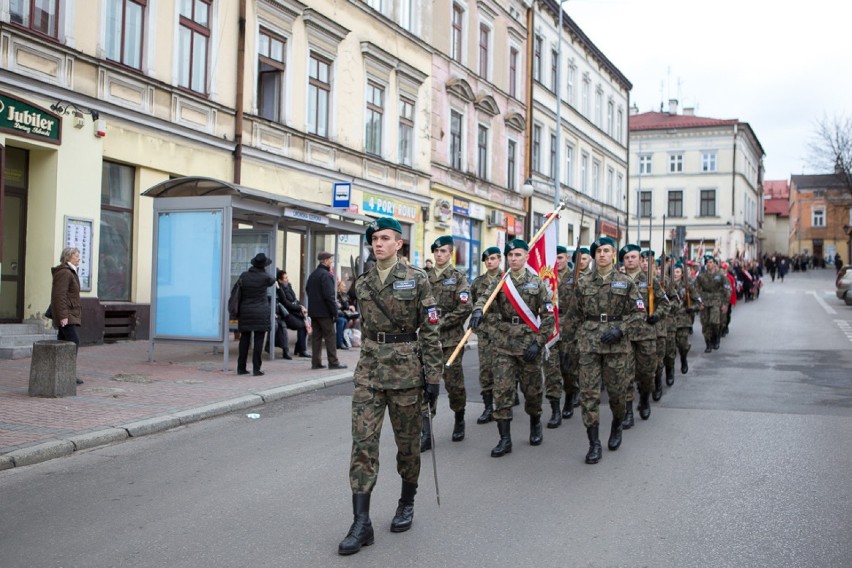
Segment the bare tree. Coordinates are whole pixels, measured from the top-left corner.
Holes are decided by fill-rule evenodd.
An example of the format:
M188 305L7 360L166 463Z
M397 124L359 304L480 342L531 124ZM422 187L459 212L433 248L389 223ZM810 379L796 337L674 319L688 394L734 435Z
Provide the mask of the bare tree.
M852 117L836 116L832 119L826 117L816 123L816 127L811 140L808 145L811 161L817 171L832 171L845 182L847 191L852 192Z

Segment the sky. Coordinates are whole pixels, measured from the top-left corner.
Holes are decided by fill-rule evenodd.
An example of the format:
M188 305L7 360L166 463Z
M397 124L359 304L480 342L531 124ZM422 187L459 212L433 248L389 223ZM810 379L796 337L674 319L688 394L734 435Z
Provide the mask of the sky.
M812 0L792 3L766 0L718 0L710 3L693 0L567 0L563 5L566 13L634 86L629 96L640 112L659 111L661 101L667 111L669 98L679 99L679 108L693 106L697 116L721 119L737 119L750 125L764 150L765 180L789 180L791 175L821 173L809 149L819 120L852 116L852 34L847 30L852 17L852 3L845 0Z

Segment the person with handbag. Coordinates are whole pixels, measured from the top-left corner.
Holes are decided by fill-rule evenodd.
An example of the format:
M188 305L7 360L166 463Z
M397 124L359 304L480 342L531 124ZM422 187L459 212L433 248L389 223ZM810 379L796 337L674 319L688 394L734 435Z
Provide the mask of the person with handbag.
M289 278L287 274L284 270L279 269L276 275L278 284L277 291L277 301L282 304L287 311L288 315L285 320L285 324L286 328L297 332L297 336L294 351L296 357L310 358L312 356L307 353L307 338L308 334L306 318L307 316L307 309L298 301L294 290L289 282Z
M53 325L58 331L57 336L58 340L73 342L78 350L80 341L78 329L81 325L82 309L80 294L80 283L78 273L78 268L80 261L80 250L73 247L65 247L61 253L59 265L52 268L52 281L51 300L49 309ZM76 378L76 384L83 384L83 380Z
M254 376L260 376L264 374L261 370L262 360L262 352L265 334L270 331L270 306L266 290L276 282L265 270L273 262L263 253L258 253L251 261L251 267L240 275L238 282L240 289L238 307L238 329L241 335L239 344L237 370L238 375L249 374L246 367L249 347L253 340L253 350L252 363Z

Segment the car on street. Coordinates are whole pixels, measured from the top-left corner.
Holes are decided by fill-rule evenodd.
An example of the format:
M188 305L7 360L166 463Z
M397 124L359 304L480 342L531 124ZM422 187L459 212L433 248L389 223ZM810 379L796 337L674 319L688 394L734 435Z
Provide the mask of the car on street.
M852 289L852 265L847 264L843 266L837 275L836 282L836 294L837 298L845 301L846 305L852 306L852 292L849 290Z

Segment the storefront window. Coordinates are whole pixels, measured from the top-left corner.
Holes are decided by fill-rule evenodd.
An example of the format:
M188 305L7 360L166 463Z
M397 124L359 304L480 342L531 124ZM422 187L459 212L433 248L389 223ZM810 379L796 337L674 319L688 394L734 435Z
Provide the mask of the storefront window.
M98 298L104 301L129 301L131 293L132 242L133 220L134 186L135 171L133 167L104 161L102 181L98 276Z
M455 253L454 263L456 267L467 273L469 281L475 278L480 274L480 264L479 260L481 252L481 221L455 214L453 218L453 233Z

